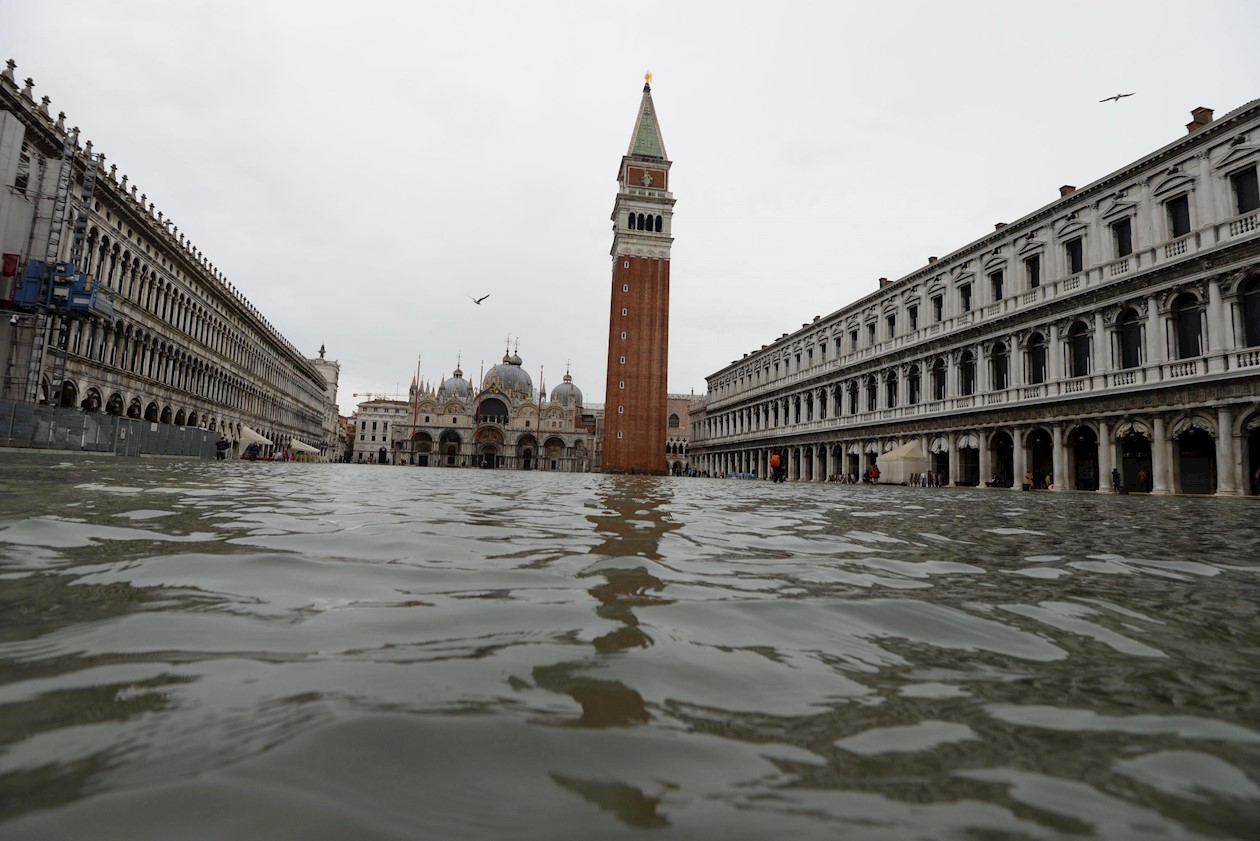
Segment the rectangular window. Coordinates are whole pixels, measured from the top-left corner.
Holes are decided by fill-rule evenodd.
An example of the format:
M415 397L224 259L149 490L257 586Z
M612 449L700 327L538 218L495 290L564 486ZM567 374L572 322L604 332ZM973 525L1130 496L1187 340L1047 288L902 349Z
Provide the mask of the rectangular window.
M895 314L890 314L886 316L887 337L891 338L896 335L896 318Z
M992 300L995 302L1000 301L1004 296L1004 272L1000 270L990 273L989 277L991 286Z
M1029 289L1035 289L1040 287L1040 254L1027 257L1024 262L1026 273L1027 284Z
M1111 225L1115 247L1115 257L1120 258L1130 255L1133 251L1132 238L1132 228L1131 219L1126 218Z
M1238 213L1241 214L1260 209L1260 185L1257 181L1257 168L1253 166L1246 170L1231 175L1231 182L1233 189Z
M858 331L855 329L850 331L849 336L850 352L856 351L858 348Z
M1168 218L1170 239L1175 239L1190 234L1190 222L1188 196L1184 195L1165 202Z
M917 306L910 306L907 311L908 313L909 329L913 331L917 329L917 320L918 310Z
M1076 274L1083 271L1083 238L1077 237L1065 243L1065 253L1068 271L1069 274Z
M931 302L933 313L933 319L936 324L943 320L943 295L932 296Z
M972 307L972 288L970 284L965 284L959 287L959 296L961 312L969 312Z
M874 345L876 341L876 324L873 322L867 324L867 339L868 345Z

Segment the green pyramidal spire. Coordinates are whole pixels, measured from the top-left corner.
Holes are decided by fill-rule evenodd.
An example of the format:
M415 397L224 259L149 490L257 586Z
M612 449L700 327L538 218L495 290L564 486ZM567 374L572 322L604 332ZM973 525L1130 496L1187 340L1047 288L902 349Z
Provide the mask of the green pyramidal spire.
M627 155L630 156L663 159L667 157L659 126L656 119L650 86L651 74L646 74L641 104Z

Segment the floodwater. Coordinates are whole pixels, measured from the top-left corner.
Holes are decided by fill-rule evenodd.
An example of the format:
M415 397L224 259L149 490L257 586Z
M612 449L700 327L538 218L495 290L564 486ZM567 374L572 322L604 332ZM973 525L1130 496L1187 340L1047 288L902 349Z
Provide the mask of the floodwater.
M148 460L3 454L0 458L0 838L24 839L612 839L641 837L691 839L1256 839L1260 818L1260 512L1254 500L1032 493L362 466Z

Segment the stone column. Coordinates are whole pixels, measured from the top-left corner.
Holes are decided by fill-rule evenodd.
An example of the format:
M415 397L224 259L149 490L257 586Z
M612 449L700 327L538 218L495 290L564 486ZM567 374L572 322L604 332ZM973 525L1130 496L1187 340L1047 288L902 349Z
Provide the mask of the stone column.
M1062 378L1064 348L1060 342L1057 324L1052 323L1048 326L1047 353L1047 383L1054 383Z
M1066 452L1064 446L1063 424L1055 423L1052 427L1052 450L1053 466L1052 471L1053 483L1056 491L1067 489Z
M1017 335L1009 334L1005 339L1008 349L1008 379L1010 388L1017 389L1025 384L1023 358L1017 343Z
M948 471L945 484L948 486L956 485L959 474L959 457L958 438L957 433L950 431L947 438L948 444Z
M1112 492L1111 472L1115 465L1114 458L1114 446L1107 421L1099 419L1098 439L1099 493L1108 493Z
M1013 448L1012 471L1014 472L1012 490L1021 490L1024 482L1024 474L1027 469L1023 430L1013 426L1011 432Z
M1105 327L1102 311L1094 311L1094 332L1093 375L1098 376L1104 375L1111 369L1108 338Z
M973 349L975 364L975 375L974 392L977 396L978 405L983 405L983 395L990 391L990 383L992 379L989 370L990 360L985 356L982 344L977 344Z
M1210 352L1214 354L1222 352L1226 347L1228 321L1221 295L1219 278L1210 278L1207 283L1209 296L1207 309L1208 345Z
M1147 361L1152 364L1162 363L1166 360L1164 331L1162 321L1159 314L1157 298L1151 294L1147 299L1146 339Z
M1170 494L1169 473L1169 468L1171 460L1171 448L1166 433L1163 416L1157 415L1153 418L1153 439L1151 443L1152 464L1151 469L1152 494Z
M988 434L983 430L979 430L977 434L979 451L979 456L978 460L979 468L979 487L987 487L986 483L992 479L990 463L990 456L988 440Z
M1217 487L1216 494L1231 496L1240 493L1236 477L1238 472L1235 457L1232 412L1230 406L1220 406L1218 410L1218 418L1216 444L1217 478Z

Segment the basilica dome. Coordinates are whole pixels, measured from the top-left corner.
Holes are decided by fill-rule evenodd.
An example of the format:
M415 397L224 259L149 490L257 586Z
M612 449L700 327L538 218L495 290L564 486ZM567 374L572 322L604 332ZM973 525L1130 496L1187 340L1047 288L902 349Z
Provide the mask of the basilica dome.
M494 388L506 394L532 400L533 392L532 380L523 368L521 358L514 354L505 354L501 363L492 367L485 375L481 386L483 390Z
M457 398L466 399L472 397L472 386L470 382L464 378L462 370L457 366L453 373L453 376L445 380L440 388L443 395L448 398Z
M566 403L571 402L581 405L583 400L582 393L578 387L573 384L571 375L567 371L562 382L553 389L550 399L555 402Z

